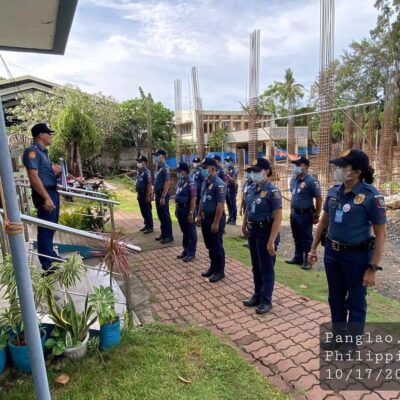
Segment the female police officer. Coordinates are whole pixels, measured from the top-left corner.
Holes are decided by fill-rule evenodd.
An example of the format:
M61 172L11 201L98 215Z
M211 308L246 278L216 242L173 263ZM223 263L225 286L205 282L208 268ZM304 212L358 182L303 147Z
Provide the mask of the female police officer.
M258 158L253 164L251 168L252 176L255 186L248 198L242 229L243 234L248 237L250 251L253 270L254 286L255 286L253 296L249 299L244 301L243 304L248 307L257 306L256 311L257 314L264 314L270 311L272 307L272 294L274 286L275 276L274 271L276 247L279 241L279 232L282 219L282 199L280 191L267 180L267 177L271 175L271 169L269 161L263 158Z
M333 350L337 349L342 353L350 353L355 350L355 340L345 343L343 339L346 334L355 339L355 335L362 334L366 315L366 288L375 284L377 270L382 268L378 266L383 252L386 235L386 217L384 199L373 185L373 170L369 165L368 156L360 150L353 149L347 151L339 158L331 161L337 168L334 175L338 183L330 187L324 206L324 213L317 229L314 241L309 254L309 261L313 263L317 261L317 247L321 240L321 234L327 229L324 260L329 292L329 302L332 320L332 340L321 343L321 347L325 350ZM371 226L376 237L375 244L371 234Z

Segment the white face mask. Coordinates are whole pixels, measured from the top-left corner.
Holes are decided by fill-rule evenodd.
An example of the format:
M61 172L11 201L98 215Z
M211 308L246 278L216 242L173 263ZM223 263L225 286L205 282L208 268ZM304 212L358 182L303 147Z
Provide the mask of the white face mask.
M193 163L193 167L196 168L197 168L199 164L197 163Z
M254 182L258 183L264 180L264 176L262 172L252 172L252 178Z
M337 182L343 183L350 179L349 176L351 173L351 171L347 171L342 168L340 168L338 167L334 172L334 177Z
M293 172L295 176L296 174L296 176L302 173L303 172L301 167L296 165L293 166Z
M143 163L141 162L138 163L138 168L143 168Z

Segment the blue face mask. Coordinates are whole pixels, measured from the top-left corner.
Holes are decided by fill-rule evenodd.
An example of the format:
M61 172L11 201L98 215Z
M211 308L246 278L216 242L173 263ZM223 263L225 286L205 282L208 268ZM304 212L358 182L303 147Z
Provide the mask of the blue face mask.
M246 179L252 179L252 173L251 172L247 172L246 175Z
M159 156L155 156L154 158L154 162L157 163L160 161L160 157Z
M232 166L232 162L228 162L226 163L227 167L231 167Z
M300 166L294 165L293 168L293 173L296 175L298 175L302 173L302 168Z
M201 175L204 177L208 177L209 175L208 169L206 168L202 168L201 171Z
M264 177L262 172L252 172L251 175L252 173L252 178L254 182L258 183L264 180Z
M178 179L182 179L183 177L183 173L181 172L177 172L177 175Z

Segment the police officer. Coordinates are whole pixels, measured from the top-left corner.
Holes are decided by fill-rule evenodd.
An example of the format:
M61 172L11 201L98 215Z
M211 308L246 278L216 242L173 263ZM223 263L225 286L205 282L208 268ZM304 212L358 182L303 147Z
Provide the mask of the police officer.
M311 264L308 261L308 254L310 250L313 238L312 235L313 224L318 224L322 206L322 201L320 187L318 180L312 176L308 174L308 170L310 163L308 159L304 157L300 157L293 161L293 175L290 184L290 190L292 194L291 203L290 223L295 245L295 253L293 259L285 261L288 264L294 264L301 265L303 269L308 270L312 268ZM315 197L315 208L313 201Z
M234 166L233 159L230 157L225 158L227 169L226 173L227 179L227 198L226 198L228 209L228 215L229 213L227 224L236 225L237 211L237 206L236 201L238 185L237 183L238 175L238 171Z
M154 182L154 190L157 214L160 221L161 234L155 238L163 244L169 243L173 241L172 223L169 210L169 204L170 196L169 192L170 182L170 176L169 167L166 162L166 151L163 149L159 149L153 154L155 157L155 162L158 164Z
M196 186L192 179L189 176L189 167L187 163L183 162L178 164L177 169L178 182L176 188L175 203L176 201L176 216L182 232L183 236L182 244L183 248L183 252L176 257L181 259L185 262L189 262L193 260L195 256L197 243L197 232L195 222L195 211L197 196L197 191Z
M191 178L194 182L196 186L197 193L196 202L196 213L198 213L199 203L200 201L202 184L204 179L201 173L201 166L200 168L201 161L199 157L194 157L192 162L193 168L190 175Z
M32 127L31 132L34 140L31 146L25 149L23 156L23 162L26 169L32 190L32 197L33 203L37 211L37 217L50 222L58 223L60 201L57 189L57 176L61 174L61 166L54 164L49 159L47 147L51 145L53 132L45 123L38 123ZM58 254L54 251L53 244L54 235L55 231L41 227L37 227L37 234L38 253L55 258L60 258ZM43 270L49 273L54 271L51 269L53 260L46 257L38 256Z
M202 228L202 232L205 244L209 252L209 256L211 263L209 269L201 274L204 277L208 277L210 282L217 282L225 277L224 271L225 267L225 252L223 246L223 234L225 226L225 219L224 208L226 196L226 187L223 181L217 175L217 170L218 166L216 161L211 158L206 158L202 163L202 172L204 179L201 194L201 198L197 222Z
M153 233L153 226L152 207L151 203L152 189L152 178L150 170L147 167L148 158L144 156L142 156L135 160L138 164L139 174L136 181L136 186L137 198L142 216L144 219L144 227L139 230L145 234Z
M254 187L254 183L252 179L251 167L247 167L245 170L246 172L245 179L244 183L242 187L242 193L240 211L239 213L241 217L242 216L244 215L246 208L247 201L250 196L252 191Z
M383 253L386 234L386 217L385 206L383 197L373 185L373 169L369 165L368 156L360 150L352 149L343 153L341 157L331 161L337 168L334 174L335 179L338 183L330 187L324 206L324 212L317 228L314 240L309 255L309 260L313 263L317 261L317 248L323 232L327 230L324 261L329 293L329 303L331 311L333 340L328 340L321 343L321 347L326 350L336 349L343 353L351 353L355 348L355 343L342 343L344 334L352 335L362 334L366 315L366 288L375 285L377 271L382 269L379 265ZM376 239L372 238L372 230Z
M227 179L227 175L222 165L221 164L221 157L217 154L213 156L213 158L217 163L217 175L226 185Z
M256 314L262 314L268 313L272 307L272 297L275 279L274 267L276 258L276 249L279 243L279 232L282 220L282 197L280 191L268 181L268 177L272 175L270 163L267 159L259 158L255 160L251 169L255 187L248 199L245 215L242 226L242 232L248 239L251 257L254 282L254 292L250 299L244 300L243 304L247 307L252 307L256 306Z

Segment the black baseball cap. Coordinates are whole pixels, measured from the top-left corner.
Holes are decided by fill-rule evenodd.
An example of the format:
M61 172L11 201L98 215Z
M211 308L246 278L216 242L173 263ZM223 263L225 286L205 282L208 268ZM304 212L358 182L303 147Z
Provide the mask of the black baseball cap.
M39 135L41 133L46 133L51 135L56 131L51 130L45 123L37 123L39 124L35 124L31 129L32 136L35 137Z
M254 160L251 167L250 166L250 171L259 172L262 170L272 169L268 160L264 158L258 158Z
M366 153L360 150L356 149L351 149L342 153L341 157L340 157L329 162L339 167L344 167L350 165L354 168L352 169L366 170L369 166L369 159Z
M302 156L298 157L298 158L291 161L292 164L300 165L301 164L306 164L308 166L310 165L310 161L306 158Z
M192 162L195 163L200 163L201 161L201 159L200 158L196 156L196 157L193 158Z
M250 166L245 166L245 169L243 169L247 172L251 172L252 171L252 167Z
M214 155L212 158L217 161L221 161L221 157L218 155Z
M156 156L162 155L166 156L167 154L165 150L163 149L159 149L155 152L151 154L153 155L157 155Z
M206 167L211 166L217 167L218 166L216 160L213 158L205 158L202 162L202 167Z
M146 162L147 164L148 160L147 157L143 156L141 156L135 160L138 162Z
M224 160L228 162L230 162L234 160L229 156L224 159Z
M189 167L187 163L185 162L179 162L177 166L177 170L179 170L189 172Z

